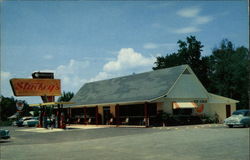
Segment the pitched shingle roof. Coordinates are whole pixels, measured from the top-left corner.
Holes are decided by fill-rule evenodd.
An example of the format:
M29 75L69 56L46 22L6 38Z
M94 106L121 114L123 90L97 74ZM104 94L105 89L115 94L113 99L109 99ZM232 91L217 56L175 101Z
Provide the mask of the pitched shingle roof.
M84 106L96 104L104 104L108 103L110 104L114 103L131 102L141 102L150 101L156 98L166 95L180 75L184 72L188 65L179 66L163 69L148 72L132 75L94 82L84 84L72 99L71 101L76 103L71 107L76 106Z

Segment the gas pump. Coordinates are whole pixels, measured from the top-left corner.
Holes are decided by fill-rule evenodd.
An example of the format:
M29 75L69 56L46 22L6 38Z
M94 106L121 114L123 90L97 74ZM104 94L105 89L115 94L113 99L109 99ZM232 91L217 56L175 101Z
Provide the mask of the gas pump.
M43 121L42 123L43 120L42 118L43 116L43 109L41 108L39 115L39 123L37 127L42 128L43 127L42 125Z
M60 124L60 128L65 129L66 128L65 117L63 112L61 113Z
M47 124L48 126L47 121L47 115L45 110L43 113L43 118L42 116L43 120L43 125L42 123L43 128L47 128L48 127Z
M55 128L59 128L59 111L56 111L55 122Z

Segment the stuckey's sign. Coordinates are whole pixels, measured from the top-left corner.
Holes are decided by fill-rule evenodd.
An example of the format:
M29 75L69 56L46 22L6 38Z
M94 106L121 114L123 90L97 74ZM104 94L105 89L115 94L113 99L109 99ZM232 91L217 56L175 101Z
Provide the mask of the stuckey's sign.
M61 94L61 83L59 79L17 79L15 78L10 80L11 85L15 96L55 96L60 96Z

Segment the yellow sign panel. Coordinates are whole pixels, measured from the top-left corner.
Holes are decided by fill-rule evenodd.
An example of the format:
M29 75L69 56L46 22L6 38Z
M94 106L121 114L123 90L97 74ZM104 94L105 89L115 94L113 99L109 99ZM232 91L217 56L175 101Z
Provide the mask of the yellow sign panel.
M59 79L11 79L10 82L15 96L55 96L60 96L61 94L61 83Z

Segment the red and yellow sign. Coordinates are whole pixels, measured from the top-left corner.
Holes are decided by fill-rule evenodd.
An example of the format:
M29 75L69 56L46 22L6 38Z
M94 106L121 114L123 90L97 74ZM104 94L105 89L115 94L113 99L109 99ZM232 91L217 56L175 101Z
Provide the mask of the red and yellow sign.
M15 96L55 96L60 96L61 94L61 83L59 79L15 79L15 78L10 80L11 85Z

